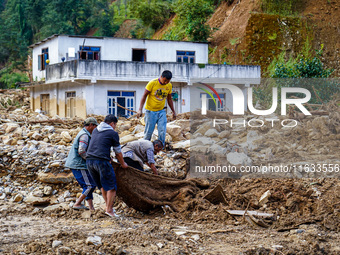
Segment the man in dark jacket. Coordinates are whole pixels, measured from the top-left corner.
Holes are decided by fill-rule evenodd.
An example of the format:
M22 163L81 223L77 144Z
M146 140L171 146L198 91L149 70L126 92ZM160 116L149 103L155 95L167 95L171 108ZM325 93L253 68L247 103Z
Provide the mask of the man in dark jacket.
M97 128L95 128L92 134L91 142L87 151L86 162L88 169L97 186L101 191L106 204L106 211L105 213L111 217L118 217L113 208L113 205L117 188L116 179L114 170L110 162L111 160L110 154L112 146L117 158L123 168L127 168L128 166L124 161L121 151L121 146L120 146L118 133L114 130L118 121L114 115L107 115Z
M84 120L84 127L77 135L70 150L67 158L65 164L66 167L70 168L79 185L84 189L81 195L73 206L72 208L77 210L82 209L87 209L94 210L93 203L93 191L95 190L96 186L87 169L86 162L86 153L91 137L92 131L96 128L98 124L95 118L91 117ZM89 209L81 203L85 198L88 203Z

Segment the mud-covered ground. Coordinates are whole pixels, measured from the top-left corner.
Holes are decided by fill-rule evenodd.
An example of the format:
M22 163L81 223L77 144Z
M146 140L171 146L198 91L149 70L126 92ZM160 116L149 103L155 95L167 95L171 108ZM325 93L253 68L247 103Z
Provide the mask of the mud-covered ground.
M99 206L95 212L85 211L76 211L66 206L44 211L44 207L12 202L4 200L0 201L0 254L7 254L340 254L340 224L339 181L334 179L271 180L261 179L237 180L225 179L211 183L211 188L202 191L193 198L186 211L177 213L166 207L147 215L125 206L118 198L114 206L121 215L120 219L110 219ZM274 218L261 220L269 226L264 228L241 216L232 216L227 213L226 209L255 210L274 214ZM228 203L215 205L203 198L217 183L222 186ZM268 188L272 194L264 207L258 204L259 198ZM97 236L101 242L95 245L87 238ZM76 184L72 183L62 189L68 189L73 185L77 188Z
M70 207L82 190L63 163L83 120L77 119L63 119L41 115L29 110L27 91L1 91L0 98L4 109L0 109L0 254L224 254L340 254L340 182L338 178L306 178L302 175L289 179L246 178L236 179L206 179L210 187L197 190L183 200L180 211L176 212L167 205L147 215L128 207L119 197L114 206L121 217L113 220L104 214L102 198L97 189L94 200L96 211L75 211ZM210 141L215 141L214 152L222 155L231 154L244 155L245 160L252 160L254 165L264 162L307 162L337 163L338 174L340 128L340 100L325 106L326 115L300 120L300 125L291 131L279 129L263 130L212 130L208 123L199 124L194 136L199 141L209 134ZM189 178L187 163L190 153L187 144L190 134L189 120L184 114L181 119L167 127L167 138L171 146L159 155L156 160L160 175L180 179ZM139 139L144 127L140 120L120 120L118 130L122 142ZM223 188L209 199L205 198L218 184ZM226 210L244 210L245 216L233 216ZM249 215L253 211L266 213L272 215L265 218ZM20 108L3 102L17 102L24 105Z

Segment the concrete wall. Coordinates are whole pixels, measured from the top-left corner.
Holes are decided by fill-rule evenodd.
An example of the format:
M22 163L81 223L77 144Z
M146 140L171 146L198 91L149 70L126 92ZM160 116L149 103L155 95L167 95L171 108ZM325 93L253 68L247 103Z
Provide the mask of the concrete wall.
M90 114L105 115L108 113L107 98L108 91L135 91L135 101L134 110L136 111L139 109L140 101L145 89L146 83L144 82L100 81L96 83L91 83L87 81L77 82L68 82L56 84L34 86L31 92L32 103L31 107L35 106L34 110L40 108L40 98L41 94L50 94L50 116L58 115L60 117L66 117L66 92L76 92L76 116L83 118ZM182 98L181 91L183 91L183 84L175 83L173 85L173 90L179 91L179 100L173 103L178 113L182 112L181 99ZM187 99L186 102L187 107L189 106L189 102ZM169 108L167 112L172 112ZM188 89L184 88L184 92ZM145 107L142 111L145 112ZM184 96L188 96L185 93Z
M58 55L61 62L61 57L65 57L69 47L73 47L77 53L80 46L97 46L101 47L101 60L132 61L132 49L146 49L146 62L176 62L176 50L185 51L195 51L196 63L208 63L208 43L181 42L173 41L149 40L104 37L96 38L86 38L67 36L59 36L59 50Z
M146 63L136 62L114 61L73 61L65 63L47 66L46 83L52 83L61 81L70 80L72 75L73 79L102 80L138 81L146 82L156 77L159 77L164 70L170 70L173 75L172 82L182 82L190 84L190 85L195 82L204 81L206 78L219 80L220 82L224 79L261 78L261 71L259 66L243 66L215 65L209 64L202 66L195 64L171 63Z
M58 114L57 113L58 109L57 100L57 95L56 84L46 84L42 85L36 86L31 90L31 103L31 109L34 110L40 109L41 105L41 94L48 94L50 98L50 103L49 105L50 111L49 115L53 116Z
M76 116L83 118L87 117L86 116L86 110L85 89L84 85L74 83L70 83L54 84L47 84L34 86L34 87L31 91L31 97L33 104L30 105L33 110L40 109L41 94L49 94L50 98L50 111L49 115L53 116L57 115L60 117L66 117L66 92L76 92Z
M86 86L86 102L87 114L105 115L108 113L107 100L107 95L108 91L135 91L135 101L134 110L138 111L141 99L145 89L146 83L142 82L123 82L115 81L117 82L107 81L100 81L94 84L90 84ZM174 90L180 91L180 84L173 84ZM175 102L175 105L180 109L178 106L179 102ZM142 111L145 112L145 107Z
M188 97L191 98L189 107L185 109L185 111L183 112L190 111L201 110L202 105L201 94L206 92L196 88L196 86L198 87L202 87L206 89L212 93L214 96L214 94L210 89L206 88L200 84L194 84L193 88L190 85L189 89L188 93L189 93ZM210 84L210 86L215 87L216 92L219 94L224 94L225 96L225 108L224 106L225 111L229 112L233 112L233 105L234 99L232 94L230 90L228 89L217 88L213 85L215 84ZM234 85L241 89L244 96L244 101L243 103L245 111L247 110L247 97L248 99L247 90L247 85L253 85L251 84L232 84ZM215 98L217 103L218 102L218 98Z
M47 41L44 43L37 46L33 48L32 55L32 65L33 81L40 81L45 78L45 70L39 71L38 68L38 55L42 54L42 49L47 48L48 48L49 57L50 63L48 64L55 64L59 62L58 59L58 41L56 37L55 39Z

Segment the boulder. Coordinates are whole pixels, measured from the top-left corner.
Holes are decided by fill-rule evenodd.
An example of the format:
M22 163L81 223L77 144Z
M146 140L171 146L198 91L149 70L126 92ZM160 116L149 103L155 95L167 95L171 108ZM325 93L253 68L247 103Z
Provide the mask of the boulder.
M217 137L219 134L216 129L210 129L206 131L204 135L204 136L211 137Z
M170 134L173 139L174 139L179 136L180 136L182 129L182 127L178 125L171 124L167 124L167 133Z
M56 175L55 175L51 173L46 173L40 172L38 175L38 180L45 183L58 184L65 184L70 183L72 182L74 178L72 173L67 173L69 174L64 173L60 173Z
M68 143L72 141L72 138L68 131L63 131L62 133L61 131L61 135L63 142L64 140L67 144Z
M227 154L227 158L228 162L234 165L250 165L252 164L252 160L244 153L234 152L229 152L231 153Z
M5 131L7 134L12 132L16 130L19 126L19 124L15 123L5 123L3 129L4 127Z
M228 138L230 136L231 132L230 130L225 130L221 132L218 136L219 140L220 139Z
M139 139L135 136L131 135L125 135L127 136L120 137L120 144L125 144L132 141L138 140Z

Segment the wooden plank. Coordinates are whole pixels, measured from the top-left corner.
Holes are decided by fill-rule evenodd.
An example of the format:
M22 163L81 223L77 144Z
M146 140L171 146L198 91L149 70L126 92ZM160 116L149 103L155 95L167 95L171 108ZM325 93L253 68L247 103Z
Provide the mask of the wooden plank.
M230 214L236 216L244 216L245 212L250 215L260 217L264 217L264 218L268 217L272 217L275 215L273 214L266 213L254 211L247 211L247 212L244 210L225 210Z

